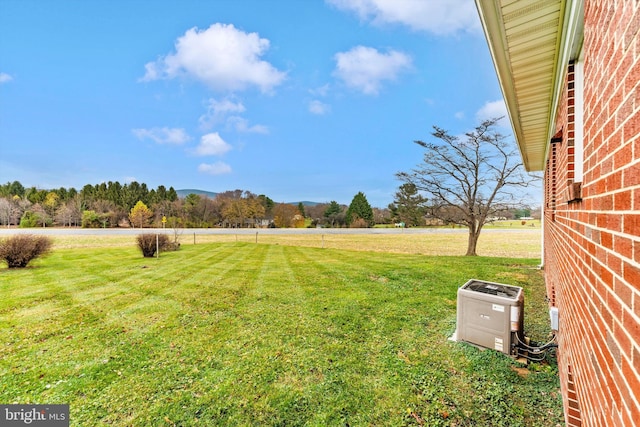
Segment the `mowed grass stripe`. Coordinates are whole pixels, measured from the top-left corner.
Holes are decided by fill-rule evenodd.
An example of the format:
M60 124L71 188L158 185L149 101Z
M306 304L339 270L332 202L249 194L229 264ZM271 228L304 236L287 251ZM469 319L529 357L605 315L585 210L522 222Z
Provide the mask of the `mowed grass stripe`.
M47 310L47 317L31 316L35 322L43 323L43 329L50 329L44 336L56 333L54 325L64 321L63 312L74 312L79 323L77 325L96 332L97 340L88 348L97 348L102 360L108 361L114 347L117 347L118 335L129 331L137 324L131 315L143 294L132 292L133 284L140 279L129 270L141 268L138 256L134 262L123 262L123 254L120 249L117 265L109 262L109 251L102 251L101 256L91 259L90 267L76 270L72 269L67 270L48 283L49 287L58 290L54 294L57 299L56 304L39 304L40 310ZM62 302L69 302L64 297L67 290L73 290L75 285L80 296L87 283L93 283L96 288L102 289L102 298L96 298L96 294L92 292L88 297L62 310L58 306ZM151 318L154 322L163 317L168 311L156 300L153 305ZM93 322L86 323L82 318L88 301L95 309ZM56 368L56 362L47 360L42 353L39 358L44 365ZM39 274L38 280L28 281L31 286L34 282L47 283L47 274ZM20 321L24 316L20 316L15 313L7 313L7 318ZM46 340L40 330L34 330L39 342ZM149 283L161 283L157 278L150 278ZM19 340L26 338L26 334L16 334ZM117 284L111 278L115 276L120 278ZM86 335L82 337L85 341L94 337ZM29 387L19 387L19 389L29 392ZM120 320L115 322L109 320L109 316ZM26 324L26 330L33 330L30 324ZM56 319L51 313L56 312L60 318ZM75 337L71 334L65 338L72 339ZM61 289L60 283L64 283L64 289ZM107 337L101 337L106 332ZM94 271L101 273L95 275ZM45 270L33 270L40 272Z
M431 426L469 422L484 426L491 419L509 419L511 425L547 425L561 419L561 403L549 393L557 389L557 380L545 371L523 380L512 377L511 361L496 363L463 346L445 341L454 326L456 289L468 278L480 276L487 280L516 276L531 289L542 286L539 272L531 269L536 260L526 260L398 255L239 242L184 246L180 251L163 253L159 259L144 259L133 249L69 250L41 261L37 268L19 272L0 271L0 298L8 297L0 317L3 356L0 365L0 401L71 403L72 425L364 425L406 425L416 421L414 414ZM543 404L529 405L527 396L545 389ZM25 308L39 306L47 313L45 322ZM492 378L488 396L481 386L483 380L475 371ZM48 298L40 299L33 276L37 276ZM10 306L20 300L19 322ZM508 409L492 398L517 402ZM478 364L492 363L496 368L480 370ZM20 327L19 339L9 338ZM20 294L24 278L26 295Z

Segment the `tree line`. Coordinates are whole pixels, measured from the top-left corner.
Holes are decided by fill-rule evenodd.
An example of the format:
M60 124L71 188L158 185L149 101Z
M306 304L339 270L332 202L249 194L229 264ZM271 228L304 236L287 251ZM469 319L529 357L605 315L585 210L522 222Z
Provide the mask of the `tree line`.
M309 206L277 203L264 194L257 195L249 191L241 190L225 191L212 198L192 193L181 199L174 188L161 185L151 190L146 184L135 182L121 184L117 181L84 186L79 191L74 188L64 188L45 190L32 187L26 188L17 180L0 186L0 226L40 227L57 226L95 228L130 227L140 228L147 227L201 228L218 227L236 228L259 227L370 227L377 223L391 221L388 210L372 209L362 191L357 194L349 206L339 204L335 201Z
M498 130L499 117L482 121L475 129L459 137L438 126L433 126L432 141L413 141L426 150L422 160L414 169L396 173L396 178L403 182L387 210L372 209L362 191L356 194L348 207L334 201L314 207L277 203L265 195L256 195L248 191L237 190L221 193L212 199L193 194L181 199L172 187L167 190L163 185L149 191L146 185L135 182L123 185L113 182L85 186L79 192L74 189L40 190L33 187L26 189L17 181L0 186L0 223L5 225L36 226L55 225L93 227L142 227L169 223L173 227L295 227L314 226L337 227L370 227L377 223L396 222L396 226L451 225L466 227L469 232L467 255L476 255L476 246L483 227L497 218L506 218L509 212L519 211L517 215L529 217L520 199L524 189L541 178L527 175L516 149Z

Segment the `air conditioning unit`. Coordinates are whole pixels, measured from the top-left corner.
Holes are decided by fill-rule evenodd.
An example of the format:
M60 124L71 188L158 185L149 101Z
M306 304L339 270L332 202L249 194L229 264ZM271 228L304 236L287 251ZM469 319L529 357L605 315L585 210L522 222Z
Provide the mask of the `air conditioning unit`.
M457 329L454 336L456 341L463 341L484 348L490 348L508 355L515 355L517 340L523 336L522 332L524 317L524 295L521 287L472 279L458 289L457 298Z

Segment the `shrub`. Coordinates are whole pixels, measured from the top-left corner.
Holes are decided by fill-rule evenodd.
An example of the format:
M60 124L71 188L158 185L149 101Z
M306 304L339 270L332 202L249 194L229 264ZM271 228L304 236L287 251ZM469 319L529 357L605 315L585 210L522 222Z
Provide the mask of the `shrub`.
M19 227L22 228L34 228L38 226L38 216L33 212L29 211L25 211L20 221Z
M365 219L361 218L355 218L350 224L350 228L366 228L370 227L370 225Z
M137 243L144 257L152 257L155 255L157 246L161 250L165 250L169 244L169 240L167 235L163 234L141 234L137 236Z
M0 259L6 262L9 268L23 268L27 266L30 261L48 253L53 243L49 237L24 234L25 235L16 235L9 238L0 243Z
M110 225L111 220L110 217L111 215L108 213L99 214L92 210L87 210L82 212L82 228L105 228Z
M162 250L167 251L176 251L180 249L180 245L182 245L178 242L167 242L167 243L162 249Z

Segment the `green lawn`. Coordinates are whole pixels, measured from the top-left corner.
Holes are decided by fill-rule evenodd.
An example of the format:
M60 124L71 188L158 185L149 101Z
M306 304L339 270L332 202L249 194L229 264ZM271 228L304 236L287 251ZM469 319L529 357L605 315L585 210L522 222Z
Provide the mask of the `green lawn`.
M535 258L442 257L239 242L184 245L180 251L163 253L159 259L143 259L131 239L131 245L118 247L56 249L51 255L22 270L0 270L0 403L69 403L72 426L114 425L155 426L229 425L394 426L404 425L447 426L552 426L563 423L557 373L553 364L522 367L506 356L446 340L455 329L457 288L473 277L525 287L526 328L533 339L544 340L548 331L543 281Z

